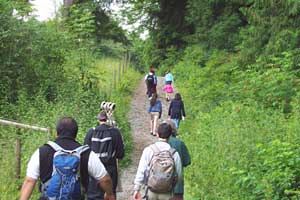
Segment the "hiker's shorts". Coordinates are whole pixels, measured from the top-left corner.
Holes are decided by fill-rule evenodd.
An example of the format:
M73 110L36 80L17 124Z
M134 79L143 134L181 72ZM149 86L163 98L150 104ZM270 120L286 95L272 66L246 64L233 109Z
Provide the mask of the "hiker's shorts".
M157 120L159 117L159 112L150 112L151 120Z
M152 190L148 190L148 200L171 200L172 198L172 194L170 193L163 193L165 194L158 193L154 193L150 191Z

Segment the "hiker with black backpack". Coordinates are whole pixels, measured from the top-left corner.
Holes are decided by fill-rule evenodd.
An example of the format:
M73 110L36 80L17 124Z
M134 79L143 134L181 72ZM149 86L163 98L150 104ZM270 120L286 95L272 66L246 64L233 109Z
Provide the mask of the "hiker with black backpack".
M116 190L118 183L118 178L117 159L122 159L124 156L124 146L122 136L118 128L112 127L107 124L108 117L106 112L107 111L103 110L96 116L99 121L100 125L89 130L85 138L84 143L89 145L92 151L94 151L105 167L112 179L113 187L113 192L116 196ZM89 182L87 196L89 200L103 200L104 192L101 188L97 187L97 181L91 177Z
M173 193L173 189L176 184L176 182L182 180L182 166L180 158L178 152L169 145L168 140L171 135L172 131L170 125L166 123L161 123L158 128L158 141L146 147L143 152L141 157L136 175L134 182L134 189L133 200L142 200L142 195L140 191L143 185L147 186L146 187L145 197L149 200L171 200Z
M148 74L145 77L145 81L147 88L147 92L148 98L151 98L153 93L155 93L158 91L156 90L157 84L157 78L155 74L155 71L153 67L151 67Z
M50 141L35 151L28 164L26 175L21 191L20 200L29 200L36 183L39 178L41 182L40 189L41 195L39 200L47 200L51 199L60 200L79 200L84 199L82 190L86 192L89 176L93 177L97 183L97 187L101 187L105 193L105 200L116 200L112 190L112 181L105 168L96 155L87 145L83 146L78 143L75 139L77 135L78 129L77 123L72 117L63 117L58 122L56 127L57 133L57 137L54 142Z

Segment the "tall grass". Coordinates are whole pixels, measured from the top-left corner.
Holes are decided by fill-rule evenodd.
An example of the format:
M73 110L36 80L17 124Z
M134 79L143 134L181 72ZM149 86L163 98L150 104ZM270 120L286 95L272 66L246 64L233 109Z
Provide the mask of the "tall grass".
M0 126L0 142L1 148L0 153L2 170L0 176L0 199L17 199L19 194L20 186L26 173L27 163L35 150L49 140L55 138L55 125L57 120L63 116L71 116L75 118L79 126L79 130L77 140L82 143L85 136L89 128L97 125L96 115L100 110L100 101L114 101L118 104L115 113L116 118L122 132L126 147L126 157L121 165L124 166L130 163L129 155L131 148L131 142L130 131L126 116L129 106L131 94L135 87L140 76L138 73L129 68L122 76L119 82L116 83L116 88L109 87L113 81L113 68L117 69L121 61L113 58L96 60L92 70L85 73L99 81L93 87L88 89L82 86L81 81L79 77L73 77L75 73L70 74L69 79L60 87L60 92L55 101L51 102L47 101L42 94L32 97L29 96L25 93L19 96L18 103L14 105L10 104L4 107L5 109L0 111L1 118L11 119L11 116L18 116L18 121L22 123L37 125L44 127L49 127L54 131L51 136L39 132L24 130L18 131L16 128ZM14 180L15 165L14 142L19 133L21 135L22 149L22 169L21 180ZM38 198L37 188L32 198L33 200ZM65 67L72 64L66 62ZM107 86L111 91L104 89Z
M192 157L192 164L185 169L185 198L189 200L205 199L209 200L222 199L295 199L299 191L299 179L300 175L297 169L299 145L299 134L300 130L298 101L296 97L292 104L293 112L287 114L278 107L267 105L259 99L264 96L261 92L269 93L263 89L258 94L262 96L256 96L255 89L253 96L248 96L249 90L243 90L241 77L248 77L241 71L235 71L234 63L227 60L225 55L219 55L209 59L203 67L194 64L189 60L185 58L175 66L173 71L176 81L175 83L181 93L186 108L187 118L182 123L179 130L180 136L187 145ZM284 158L288 155L295 155L281 161L271 156L277 155ZM256 80L257 76L252 76L253 81L260 88L264 88L258 84L265 84ZM281 171L291 172L286 177ZM283 150L275 151L278 146ZM290 143L291 149L286 148Z

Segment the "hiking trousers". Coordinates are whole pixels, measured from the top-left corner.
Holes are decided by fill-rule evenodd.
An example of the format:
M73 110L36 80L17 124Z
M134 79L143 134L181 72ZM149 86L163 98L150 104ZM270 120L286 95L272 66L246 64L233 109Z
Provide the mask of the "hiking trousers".
M170 193L155 193L149 190L148 191L148 200L171 200L172 198L172 194Z
M151 127L150 132L154 134L156 134L157 123L158 121L159 116L159 112L150 112L151 119L150 126Z
M172 119L175 124L177 130L179 128L180 120L181 119L177 119L175 118L173 119Z

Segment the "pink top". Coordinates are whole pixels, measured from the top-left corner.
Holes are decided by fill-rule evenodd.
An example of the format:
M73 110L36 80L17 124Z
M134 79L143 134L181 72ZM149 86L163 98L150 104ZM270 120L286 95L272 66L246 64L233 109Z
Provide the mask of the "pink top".
M165 85L163 89L164 89L165 92L169 93L173 93L173 86L169 84L168 84L166 85Z

